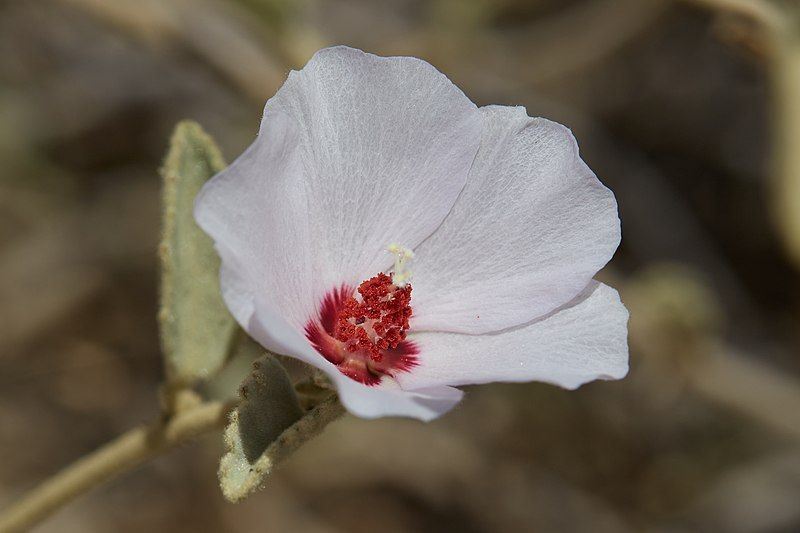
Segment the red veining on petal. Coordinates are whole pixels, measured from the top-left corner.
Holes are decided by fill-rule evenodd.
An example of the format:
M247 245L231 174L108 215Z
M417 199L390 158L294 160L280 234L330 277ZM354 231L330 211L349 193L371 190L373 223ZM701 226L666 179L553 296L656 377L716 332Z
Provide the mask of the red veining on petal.
M412 287L407 284L402 287L395 285L389 275L381 273L360 284L357 292L345 285L331 291L323 299L317 317L311 319L305 327L306 336L318 352L350 378L368 385L378 385L385 374L392 376L398 372L407 372L417 364L418 347L412 342L405 339L412 311L410 304Z

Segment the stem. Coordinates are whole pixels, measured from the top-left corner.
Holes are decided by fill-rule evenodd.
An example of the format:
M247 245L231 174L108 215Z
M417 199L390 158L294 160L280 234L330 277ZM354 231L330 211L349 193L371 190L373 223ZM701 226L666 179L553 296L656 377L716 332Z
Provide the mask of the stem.
M782 25L784 21L784 17L780 10L768 1L762 0L683 0L702 7L740 15L749 17L769 27L776 28Z
M43 520L73 499L96 486L132 469L154 457L168 451L177 445L224 426L231 406L218 403L207 403L178 414L166 422L136 428L118 437L93 453L78 460L27 494L0 515L0 533L13 533L27 530Z
M784 32L776 32L773 37L775 50L771 65L773 97L773 105L772 114L774 143L773 168L774 177L773 190L773 203L786 247L796 266L800 266L800 86L800 31L795 30Z
M695 4L751 17L766 29L770 53L770 67L772 95L772 110L771 114L773 143L772 166L773 179L772 188L772 202L776 216L776 221L787 250L796 267L800 265L800 150L797 145L800 141L800 54L800 5L787 3L782 6L767 0L686 0Z

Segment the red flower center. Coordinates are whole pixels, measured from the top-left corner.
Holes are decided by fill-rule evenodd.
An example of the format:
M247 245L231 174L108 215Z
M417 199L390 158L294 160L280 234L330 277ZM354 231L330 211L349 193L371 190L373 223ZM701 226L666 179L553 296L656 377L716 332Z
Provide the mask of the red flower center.
M358 286L357 294L345 285L326 294L321 305L318 317L309 321L305 328L306 336L318 352L337 367L345 375L366 385L378 385L385 374L392 376L398 372L408 371L417 364L416 356L418 351L414 343L406 340L406 336L412 311L410 304L412 287L408 284L397 286L389 275L381 273Z

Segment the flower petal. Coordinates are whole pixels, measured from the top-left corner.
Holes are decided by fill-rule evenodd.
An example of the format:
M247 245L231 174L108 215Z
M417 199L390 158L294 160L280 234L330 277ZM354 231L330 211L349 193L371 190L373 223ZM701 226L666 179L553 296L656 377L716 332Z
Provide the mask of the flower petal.
M247 327L254 312L254 296L246 282L230 264L223 263L220 269L220 278L221 292L226 305L231 313L242 328Z
M206 185L196 202L196 218L201 227L236 258L240 277L250 283L250 293L266 294L296 328L303 326L328 291L343 284L354 286L392 264L385 247L394 241L413 248L428 236L447 215L463 186L480 141L481 116L474 104L442 74L423 60L407 57L382 58L343 46L319 51L301 71L291 72L286 83L266 105L259 137L243 155Z
M445 384L454 386L497 381L512 382L541 381L572 389L594 379L621 379L628 371L627 325L628 312L620 301L617 290L594 281L576 299L567 306L530 324L498 333L483 335L468 335L451 333L425 332L408 336L420 347L419 364L412 372L398 375L398 380L405 389L423 388Z
M327 267L320 273L331 289L344 281L354 286L392 264L384 248L394 242L413 248L429 236L447 215L463 187L480 142L482 122L479 110L449 79L425 61L410 57L380 57L347 47L339 46L318 51L301 71L291 72L286 82L265 107L266 114L276 110L287 113L298 123L309 211L298 215L307 218L320 258Z
M271 297L271 304L283 310L287 321L301 328L326 289L315 274L314 265L315 258L309 226L301 215L308 209L304 188L302 166L297 148L297 127L287 115L275 113L265 118L270 124L255 143L233 164L206 184L197 197L195 211L196 222L213 238L222 259L221 282L223 296L234 317L246 328L253 310L253 298L258 294Z
M595 273L611 258L619 243L620 231L615 198L580 158L575 140L567 128L545 119L528 117L523 107L488 106L481 109L485 121L482 143L462 194L441 227L415 251L412 329L480 333L496 331L522 324L547 313L571 300L587 285Z
M463 397L463 392L456 388L445 386L430 387L413 391L407 391L400 388L396 382L384 378L384 383L377 386L366 386L347 377L339 372L337 376L331 376L336 384L340 399L349 412L357 416L370 419L389 416L406 417L429 421L450 411Z
M257 298L253 316L247 329L260 344L277 353L297 358L324 371L336 386L340 399L350 413L365 418L374 418L386 416L395 416L408 417L428 421L441 415L453 408L464 395L460 390L447 386L438 385L430 387L421 387L413 391L402 390L392 379L386 378L378 386L367 386L346 376L317 352L310 344L307 339L286 322L281 314L270 307L268 303Z

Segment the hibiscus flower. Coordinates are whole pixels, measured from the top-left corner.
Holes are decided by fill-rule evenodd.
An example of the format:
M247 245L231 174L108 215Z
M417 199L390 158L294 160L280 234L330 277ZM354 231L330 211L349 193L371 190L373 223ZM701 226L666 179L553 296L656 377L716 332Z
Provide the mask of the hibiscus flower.
M343 46L318 51L301 71L294 71L266 104L258 138L232 165L208 182L196 200L195 220L214 240L222 260L221 279L223 298L240 325L267 349L302 360L327 373L347 410L361 417L404 416L429 420L451 409L464 395L456 386L492 382L543 381L571 389L594 379L619 379L628 372L627 312L614 289L591 279L610 259L621 240L616 199L581 159L569 129L543 118L530 118L523 107L490 106L478 108L448 78L426 62L412 57L380 57Z

